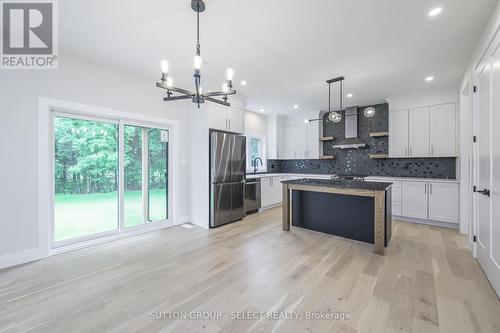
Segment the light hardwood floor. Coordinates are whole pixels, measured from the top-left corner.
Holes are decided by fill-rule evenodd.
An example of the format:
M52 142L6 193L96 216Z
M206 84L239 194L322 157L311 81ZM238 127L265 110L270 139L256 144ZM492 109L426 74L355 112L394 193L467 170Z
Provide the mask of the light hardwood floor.
M188 229L179 226L61 255L13 268L0 271L0 332L34 331L41 332L218 332L299 332L303 331L316 332L500 332L500 303L477 263L468 252L465 238L456 231L400 222L395 222L393 239L384 257L373 254L373 246L295 228L290 232L281 231L281 212L278 208L248 217L243 221L212 230ZM289 315L304 315L308 312L328 313L345 312L351 314L348 320L273 320L268 318L240 320L232 318L232 311L283 311ZM200 310L225 313L220 319L195 320L151 319L151 313L169 312L172 316L177 310L194 315Z

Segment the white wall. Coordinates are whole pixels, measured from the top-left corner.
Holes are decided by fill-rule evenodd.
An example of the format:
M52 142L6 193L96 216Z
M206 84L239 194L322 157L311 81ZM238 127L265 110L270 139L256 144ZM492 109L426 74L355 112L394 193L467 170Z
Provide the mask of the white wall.
M244 111L244 133L257 134L268 135L268 117L264 115L249 111Z
M1 180L0 193L0 261L10 256L39 248L38 219L37 172L38 100L40 96L134 113L166 118L180 121L180 170L176 176L179 186L176 203L177 216L185 218L189 215L188 169L189 149L188 113L192 108L190 101L166 103L162 101L162 91L154 86L155 78L149 80L137 77L86 61L69 55L61 54L58 70L34 70L28 71L6 70L0 72L0 154L1 158L0 169Z

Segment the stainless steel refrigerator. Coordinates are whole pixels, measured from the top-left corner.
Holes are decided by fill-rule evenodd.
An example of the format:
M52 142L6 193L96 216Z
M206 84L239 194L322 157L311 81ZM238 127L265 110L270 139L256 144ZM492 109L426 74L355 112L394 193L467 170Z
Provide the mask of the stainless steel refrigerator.
M245 215L244 201L246 170L246 138L243 136L229 133L214 131L210 131L210 227L215 227L242 219Z

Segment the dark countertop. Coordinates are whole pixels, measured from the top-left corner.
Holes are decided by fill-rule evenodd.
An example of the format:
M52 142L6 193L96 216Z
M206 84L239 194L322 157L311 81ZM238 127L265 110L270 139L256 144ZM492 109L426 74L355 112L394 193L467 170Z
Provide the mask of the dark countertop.
M386 182L376 182L358 181L336 180L313 179L307 178L303 178L305 179L289 180L283 181L281 182L286 184L305 185L323 187L333 187L351 189L361 189L379 191L383 191L389 188L393 184Z

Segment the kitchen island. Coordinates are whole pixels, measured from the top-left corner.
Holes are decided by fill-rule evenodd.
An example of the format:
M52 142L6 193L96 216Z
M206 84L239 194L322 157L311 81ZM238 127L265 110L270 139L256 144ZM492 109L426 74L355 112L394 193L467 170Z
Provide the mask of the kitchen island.
M374 244L374 252L382 256L392 234L391 211L391 183L341 180L309 179L303 179L282 181L283 191L283 231L289 231L291 225L364 242Z

